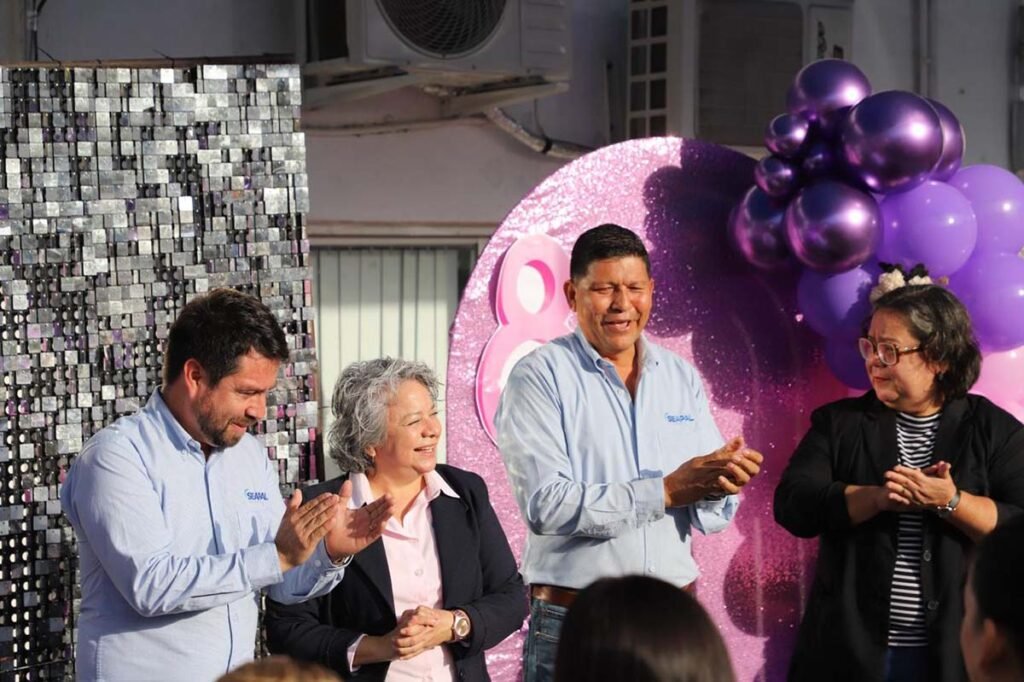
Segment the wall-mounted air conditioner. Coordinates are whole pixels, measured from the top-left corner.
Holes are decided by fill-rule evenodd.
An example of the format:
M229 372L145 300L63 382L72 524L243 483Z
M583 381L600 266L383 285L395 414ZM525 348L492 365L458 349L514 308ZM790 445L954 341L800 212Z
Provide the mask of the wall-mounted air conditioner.
M472 88L503 83L560 83L568 80L570 69L570 0L303 0L300 12L300 56L303 60L307 88L328 87L364 81L398 79L397 84L426 84L452 88Z
M852 58L852 0L631 0L630 5L626 132L629 138L671 134L698 138L743 149L761 150L765 124L785 109L786 93L797 71L806 63L822 57Z

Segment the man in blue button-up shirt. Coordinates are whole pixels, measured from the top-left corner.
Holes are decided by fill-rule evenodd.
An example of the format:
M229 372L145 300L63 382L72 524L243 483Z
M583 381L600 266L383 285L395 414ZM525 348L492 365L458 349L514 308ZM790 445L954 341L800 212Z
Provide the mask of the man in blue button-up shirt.
M285 504L280 495L278 476L264 449L246 430L265 416L267 392L274 386L280 364L289 358L287 340L271 312L255 298L230 290L218 290L189 302L171 328L166 349L163 386L137 414L120 419L94 436L77 456L62 487L61 501L78 537L82 599L78 625L76 672L79 681L212 680L253 656L260 589L267 588L276 601L293 602L327 593L341 578L348 559L379 536L390 502L349 511L350 488L301 505L300 493Z
M690 364L641 335L651 311L653 288L647 251L637 235L617 225L603 225L581 234L573 249L565 295L579 322L576 332L549 342L517 362L504 388L496 418L499 447L518 503L529 528L522 570L531 588L531 617L523 667L526 682L542 682L552 679L557 639L562 618L577 591L599 578L641 573L659 577L680 587L689 586L699 575L690 550L691 527L706 533L724 529L736 513L739 489L758 473L762 457L737 438L725 444L712 418L701 379Z

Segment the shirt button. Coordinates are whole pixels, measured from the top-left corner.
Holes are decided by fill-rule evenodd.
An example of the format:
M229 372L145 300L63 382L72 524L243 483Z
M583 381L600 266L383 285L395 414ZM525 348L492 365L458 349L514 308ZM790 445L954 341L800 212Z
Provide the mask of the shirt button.
M415 575L418 576L418 577L423 575L423 569L421 568L419 568L414 571Z
M654 574L656 571L654 566L649 566L648 569L648 573Z
M933 611L937 609L940 603L936 600L929 600L927 603L927 609L931 611Z
M928 562L930 562L932 557L932 553L928 550L924 550L923 554L922 555L923 561Z

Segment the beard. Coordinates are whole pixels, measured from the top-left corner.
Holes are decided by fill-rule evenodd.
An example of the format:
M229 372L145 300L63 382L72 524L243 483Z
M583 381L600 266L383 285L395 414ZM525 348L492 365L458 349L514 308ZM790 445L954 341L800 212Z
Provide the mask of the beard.
M254 424L255 420L244 420L244 423L229 419L222 421L214 412L209 404L203 404L196 416L197 424L209 444L216 448L226 448L236 445L241 439L245 432L240 433L236 435L231 433L231 426L237 424L248 429Z

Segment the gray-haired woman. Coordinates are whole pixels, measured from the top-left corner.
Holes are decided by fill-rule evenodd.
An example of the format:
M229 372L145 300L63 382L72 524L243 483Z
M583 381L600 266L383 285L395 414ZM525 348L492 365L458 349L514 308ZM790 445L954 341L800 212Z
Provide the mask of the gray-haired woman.
M967 556L973 543L1024 508L1024 426L985 398L967 393L979 376L981 358L966 309L951 292L937 285L914 285L895 289L878 299L860 348L873 390L858 398L837 401L813 412L810 429L793 455L775 492L775 519L797 537L820 537L817 566L790 670L789 680L879 680L960 682L967 679L958 639Z
M355 363L344 370L335 387L331 406L335 419L328 435L328 448L344 475L308 490L303 499L338 489L346 478L353 482L352 504L358 506L388 494L395 504L382 538L355 557L342 582L327 596L299 605L268 604L266 626L270 651L321 663L353 680L488 680L483 652L519 628L526 614L525 588L506 538L489 501L486 485L478 475L436 462L436 447L441 434L436 405L439 381L424 363L385 358Z

